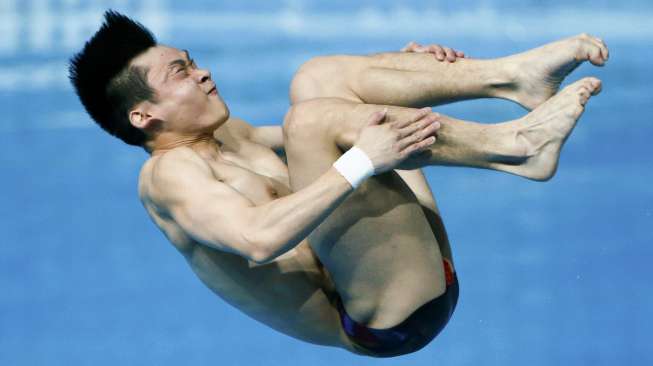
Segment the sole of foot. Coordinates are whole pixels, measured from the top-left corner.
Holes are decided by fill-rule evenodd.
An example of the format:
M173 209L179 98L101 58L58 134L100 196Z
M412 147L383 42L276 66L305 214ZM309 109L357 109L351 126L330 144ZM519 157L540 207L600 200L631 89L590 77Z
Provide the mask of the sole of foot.
M513 136L516 145L525 152L525 158L522 164L506 167L506 171L537 181L545 181L551 179L556 172L562 147L570 135L583 112L587 103L591 97L600 93L602 86L600 80L594 77L586 77L569 85L521 119L513 122L514 131Z
M516 102L529 110L536 108L554 95L558 90L565 77L584 62L588 61L596 66L604 66L609 57L609 51L603 40L597 37L584 33L576 36L553 42L529 51L506 58L509 70L514 77L513 87L508 98Z

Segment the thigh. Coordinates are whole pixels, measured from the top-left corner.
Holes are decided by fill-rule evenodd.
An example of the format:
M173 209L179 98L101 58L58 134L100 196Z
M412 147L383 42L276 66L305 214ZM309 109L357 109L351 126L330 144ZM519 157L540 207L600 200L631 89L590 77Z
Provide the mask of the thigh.
M203 283L225 301L250 317L280 332L300 340L321 345L338 347L353 350L350 341L342 329L337 304L338 297L330 280L308 244L306 240L296 247L271 261L263 264L254 264L239 256L226 253L208 247L197 246L188 262L193 270Z
M274 321L281 325L269 323L270 318L260 319L277 330L301 340L318 345L338 347L353 352L357 352L351 341L342 328L340 316L337 307L338 294L329 275L309 245L306 240L291 251L262 266L267 273L266 278L278 278L280 285L286 288L285 294L288 298L295 299L290 301L291 306L284 306L284 299L277 296L276 300L267 299L264 306L270 306L270 302L277 303L271 307L282 305L284 310L276 312Z
M415 195L420 204L431 229L435 236L438 242L442 256L449 260L453 264L453 256L448 237L441 214L434 195L430 186L424 174L421 169L416 169L412 170L395 170L408 186Z
M311 246L329 272L348 312L354 319L369 324L373 327L388 327L400 322L421 305L443 293L445 288L444 272L439 246L418 200L403 180L393 171L369 179L345 200L308 238ZM330 168L332 163L342 155L334 136L333 126L344 123L333 119L347 115L346 110L339 112L339 104L331 104L328 114L320 113L319 105L299 111L293 110L286 121L285 145L292 189L297 190L311 183Z
M291 104L297 104L309 100L317 98L325 98L329 97L338 98L358 103L363 103L360 97L349 87L350 79L358 76L364 68L368 58L364 56L357 56L339 55L337 56L330 56L314 57L301 66L292 79L289 92Z
M365 117L378 110L388 108L388 121L408 118L418 110L405 107L375 105L356 103L351 100L336 98L318 98L298 105L303 106L310 105L302 113L309 116L297 117L306 119L301 123L311 126L303 126L304 133L300 141L306 141L313 153L323 156L339 156L340 152L351 147L357 139L360 130L366 121ZM452 253L442 218L429 185L421 169L405 170L395 170L414 194L421 206L427 222L438 242L441 252L449 261L453 263ZM330 167L333 159L326 159L325 164L321 165L320 161L311 157L309 162L297 162L298 157L293 157L293 165L304 164L303 169L310 169L311 171L302 170L302 174L291 174L291 179L294 187L300 188L309 184L320 174ZM321 139L326 143L317 146L310 140L314 137ZM311 118L310 113L314 116L319 116L319 119ZM331 141L335 141L335 147Z

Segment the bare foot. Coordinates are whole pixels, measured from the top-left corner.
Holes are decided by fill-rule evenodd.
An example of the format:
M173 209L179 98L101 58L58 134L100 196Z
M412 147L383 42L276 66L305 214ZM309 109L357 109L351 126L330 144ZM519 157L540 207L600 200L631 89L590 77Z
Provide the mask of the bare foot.
M513 144L523 151L525 156L522 162L512 165L503 166L499 169L534 180L543 181L550 179L556 171L562 146L570 134L584 110L585 105L591 96L599 93L601 89L601 81L593 77L587 77L573 83L548 100L521 119L508 123L513 130L512 134Z
M506 95L508 99L515 101L527 109L531 110L543 103L555 94L564 78L583 62L587 60L597 66L603 66L608 59L609 55L608 50L604 42L598 38L584 33L579 35L544 45L532 50L505 58L510 74L514 75L515 81Z

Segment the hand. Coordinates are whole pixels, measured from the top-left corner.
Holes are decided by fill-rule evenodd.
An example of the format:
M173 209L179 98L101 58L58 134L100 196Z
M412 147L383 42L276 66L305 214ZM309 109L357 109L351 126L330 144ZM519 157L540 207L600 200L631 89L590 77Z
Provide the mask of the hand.
M439 114L431 113L431 108L423 108L410 117L389 123L381 123L386 119L387 109L381 112L376 112L371 115L366 125L361 131L358 139L354 145L365 152L372 162L376 174L390 170L412 155L427 150L436 140L435 132L441 127L438 121Z
M412 41L405 46L401 49L401 52L426 53L430 53L434 54L436 58L440 61L444 61L445 59L450 62L455 62L457 58L466 58L465 54L461 51L458 51L448 47L442 46L435 44L424 46Z

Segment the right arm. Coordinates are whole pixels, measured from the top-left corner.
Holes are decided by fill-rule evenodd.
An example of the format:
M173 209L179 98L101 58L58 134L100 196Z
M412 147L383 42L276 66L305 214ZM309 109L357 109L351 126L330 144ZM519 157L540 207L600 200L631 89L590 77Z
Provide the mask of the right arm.
M260 205L256 205L230 186L215 179L209 166L193 152L181 150L161 157L153 171L151 197L157 207L172 217L185 233L203 245L234 253L258 263L266 262L280 255L296 246L354 189L333 167L311 185L300 191Z
M335 209L353 189L349 182L333 167L307 187L291 194L260 205L256 205L230 186L215 179L210 166L191 149L183 148L163 154L153 166L149 197L158 208L169 216L191 237L203 245L238 254L257 263L267 262L295 247ZM362 132L357 144L371 159L378 173L389 170L411 154L423 150L435 141L432 137L424 138L424 134L434 127L421 127L422 117L429 118L423 114L413 121L379 124L383 117L377 115Z

